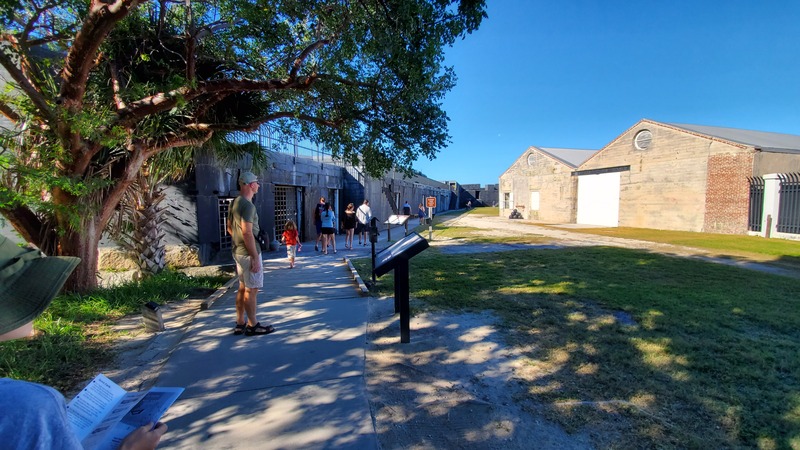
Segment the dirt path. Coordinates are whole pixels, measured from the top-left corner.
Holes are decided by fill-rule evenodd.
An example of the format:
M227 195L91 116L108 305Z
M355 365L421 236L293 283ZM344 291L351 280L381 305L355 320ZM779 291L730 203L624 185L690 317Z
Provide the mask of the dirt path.
M467 244L448 241L433 242L432 245L444 246L446 252L473 253L483 251L497 251L530 248L559 248L573 246L612 246L649 251L672 256L686 257L773 274L796 278L800 278L798 271L752 261L721 257L713 252L702 249L645 241L593 235L565 229L544 227L526 221L506 219L502 217L471 214L462 214L444 222L445 225L453 227L468 227L481 229L487 236L498 237L515 237L521 235L541 236L549 240L546 244Z

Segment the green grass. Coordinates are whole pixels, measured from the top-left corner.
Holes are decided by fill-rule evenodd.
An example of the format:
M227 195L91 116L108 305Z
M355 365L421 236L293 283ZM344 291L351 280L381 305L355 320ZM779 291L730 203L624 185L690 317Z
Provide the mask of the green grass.
M114 338L109 327L114 321L128 314L139 312L143 304L152 301L162 304L173 301L183 300L193 293L222 286L228 279L227 277L190 277L178 272L168 271L142 281L108 289L100 289L85 295L68 294L56 297L47 310L35 320L34 324L37 334L32 338L0 343L0 377L7 377L46 384L65 392L94 375L96 370L113 360L114 355L110 348Z
M618 228L594 228L570 229L570 231L591 234L641 240L703 249L717 252L721 255L740 257L761 261L769 261L784 262L789 265L800 266L800 241L781 239L768 239L757 236L732 235L678 231L660 230L622 227Z
M433 247L410 260L412 311L429 309L491 311L502 319L502 331L508 343L525 350L526 364L521 371L528 394L519 399L522 404L562 424L568 431L589 430L599 447L636 448L800 448L800 305L798 280L700 261L620 248L598 247L448 255ZM376 294L393 296L391 273L379 279ZM355 261L361 274L369 273L369 260Z

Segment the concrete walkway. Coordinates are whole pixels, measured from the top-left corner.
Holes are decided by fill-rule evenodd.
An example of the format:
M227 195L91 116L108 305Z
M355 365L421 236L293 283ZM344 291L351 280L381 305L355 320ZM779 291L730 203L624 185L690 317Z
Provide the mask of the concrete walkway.
M155 385L184 387L185 391L164 417L170 428L158 448L225 449L369 449L378 447L364 381L368 299L363 297L344 257L363 257L370 254L370 246L357 246L352 250L344 250L344 237L338 236L338 254L315 252L313 242L304 243L295 268L289 270L283 247L277 252L265 253L265 286L259 297L258 319L263 324L273 324L277 332L262 336L234 336L236 283L207 310L197 313L190 327L161 370ZM395 241L404 235L400 228L392 230ZM384 230L378 249L388 246Z

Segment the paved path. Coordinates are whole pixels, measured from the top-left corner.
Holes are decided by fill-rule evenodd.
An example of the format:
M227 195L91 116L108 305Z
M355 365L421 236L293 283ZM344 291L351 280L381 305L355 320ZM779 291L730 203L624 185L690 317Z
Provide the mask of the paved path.
M305 243L295 268L290 270L283 249L264 255L273 258L265 261L265 286L259 297L259 321L275 325L277 332L263 336L233 336L236 283L207 310L199 312L184 336L160 371L156 386L183 386L185 391L164 418L171 428L158 448L225 449L369 449L378 447L364 381L368 298L362 297L344 256L361 257L369 255L370 245L345 252L341 236L338 254L315 252L313 242ZM397 241L404 233L397 228L392 237ZM387 246L384 232L379 248Z

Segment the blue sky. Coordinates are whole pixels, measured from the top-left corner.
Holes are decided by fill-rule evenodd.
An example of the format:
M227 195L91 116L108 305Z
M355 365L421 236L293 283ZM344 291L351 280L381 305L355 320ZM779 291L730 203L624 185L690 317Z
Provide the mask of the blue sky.
M434 161L418 160L414 167L433 179L492 185L528 146L592 149L599 149L643 118L664 122L706 125L796 134L800 135L800 0L697 0L693 1L565 0L556 2L539 0L488 0L488 16L479 30L447 51L446 64L454 67L459 84L449 93L443 105L450 118L449 129L452 141Z

